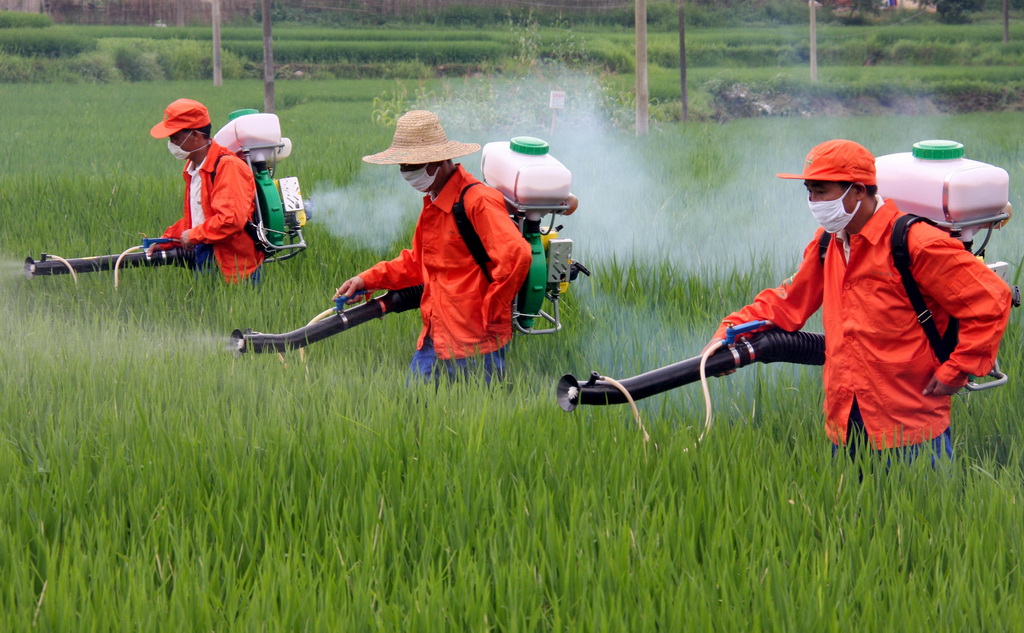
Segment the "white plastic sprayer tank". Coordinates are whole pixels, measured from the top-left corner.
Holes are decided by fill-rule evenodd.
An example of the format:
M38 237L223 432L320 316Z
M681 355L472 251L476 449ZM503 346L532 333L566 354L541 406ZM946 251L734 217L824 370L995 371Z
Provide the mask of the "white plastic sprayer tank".
M291 144L289 140L283 148L278 147L288 139L282 139L279 119L276 114L244 110L232 113L227 124L214 135L214 140L219 144L236 153L244 149L250 150L250 157L255 162L264 162L275 156L279 159L288 155L281 150L286 149L290 152Z
M531 137L521 136L508 141L487 143L483 148L481 169L486 183L502 192L505 197L517 204L531 206L562 205L570 194L571 173L562 163L548 153L548 142Z
M876 157L876 175L879 194L884 198L892 198L901 211L928 218L947 228L998 217L1008 206L1009 173L999 167L964 158L964 147L961 143L945 140L929 140L915 143L911 152ZM960 239L968 242L978 230L986 225L982 223L961 229Z

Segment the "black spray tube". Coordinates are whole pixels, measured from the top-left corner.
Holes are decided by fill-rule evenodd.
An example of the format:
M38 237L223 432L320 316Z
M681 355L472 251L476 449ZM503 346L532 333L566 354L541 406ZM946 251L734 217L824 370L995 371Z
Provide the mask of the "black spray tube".
M76 273L98 272L112 269L121 255L107 255L91 257L64 259L53 259L51 255L43 254L40 260L35 260L30 257L25 259L24 272L27 278L65 274L69 274L72 268ZM124 255L120 263L120 268L145 267L168 265L186 265L191 262L192 255L179 246L168 249L156 251L151 257L144 252L137 252Z
M382 317L386 314L397 313L418 308L424 287L419 285L389 292L367 302L328 317L302 328L281 334L265 334L248 329L244 332L236 329L232 334L233 348L238 354L250 351L256 353L291 350L301 348L371 320Z
M737 341L734 346L718 348L705 363L706 376L716 376L755 362L769 363L784 362L811 365L824 365L824 334L801 332L787 332L775 329L757 333ZM640 375L618 381L635 401L700 380L700 355ZM594 405L619 404L627 402L626 395L609 382L600 379L595 371L583 385L571 374L564 375L557 383L556 392L558 404L566 411L573 411L579 404Z

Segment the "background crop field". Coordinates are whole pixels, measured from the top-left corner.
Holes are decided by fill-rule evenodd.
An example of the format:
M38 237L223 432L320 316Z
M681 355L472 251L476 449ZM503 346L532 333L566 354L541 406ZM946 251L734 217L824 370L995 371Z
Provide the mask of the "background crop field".
M568 415L554 404L554 384L562 373L629 376L697 354L721 317L791 272L814 229L799 183L777 180L775 172L797 170L810 146L834 136L857 139L878 154L906 151L917 140L949 137L965 143L969 157L1002 166L1011 173L1011 200L1019 209L1023 166L1019 112L957 116L745 120L658 128L641 140L608 126L599 88L585 76L568 75L569 107L553 125L547 109L530 102L552 86L463 80L401 86L389 80L278 83L278 113L295 149L277 174L298 176L316 205L306 254L266 270L261 288L235 287L176 268L128 269L115 291L110 273L25 280L21 261L45 251L66 257L116 253L161 230L181 215L180 166L148 132L167 103L180 96L198 98L220 123L232 109L261 106L262 84L238 80L214 90L207 82L0 86L5 148L0 155L0 311L6 332L0 347L0 577L0 630L7 631L346 631L1019 630L1022 619L1021 378L1024 373L1019 310L1015 312L1000 355L1009 386L956 399L953 418L957 460L949 471L895 466L888 473L833 459L822 428L820 369L758 365L711 382L715 424L703 444L694 446L705 413L696 384L639 403L652 442L646 444L625 407L583 407ZM417 195L391 169L361 164L360 157L388 146L392 129L373 124L374 100L384 94L439 110L452 138L483 143L521 133L542 136L572 172L581 210L561 223L594 276L575 283L565 306L565 332L513 341L510 386L489 390L474 382L435 389L405 386L406 366L420 325L417 313L394 315L316 344L305 354L231 356L226 339L235 327L274 332L295 329L326 308L339 282L407 244L418 207ZM1018 218L994 237L988 253L1021 269L1024 225ZM462 162L479 174L479 154Z

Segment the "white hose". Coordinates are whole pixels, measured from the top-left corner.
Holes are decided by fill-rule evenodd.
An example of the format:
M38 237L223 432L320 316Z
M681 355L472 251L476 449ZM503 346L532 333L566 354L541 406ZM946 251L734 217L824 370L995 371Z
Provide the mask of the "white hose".
M332 307L320 313L308 322L306 328L321 320L338 312L336 307ZM304 353L304 347L299 347L300 361L305 362ZM283 355L282 358L282 363L283 362Z
M128 254L133 252L142 250L143 247L141 246L134 246L128 249L121 253L115 263L114 270L114 284L115 290L118 286L119 282L119 269L122 259Z
M62 263L67 267L75 283L77 284L77 276L76 272L70 263L65 259L61 257L47 253L47 257Z
M696 443L700 443L711 427L712 413L712 408L707 379L706 372L706 362L709 357L723 345L722 340L717 340L702 353L699 369L699 374L705 402L706 412L705 424L704 428Z
M639 412L634 400L625 387L618 381L606 376L600 376L599 379L608 383L617 388L625 397L630 405L636 422L638 427L643 433L645 442L649 442L650 438L648 433L642 423Z

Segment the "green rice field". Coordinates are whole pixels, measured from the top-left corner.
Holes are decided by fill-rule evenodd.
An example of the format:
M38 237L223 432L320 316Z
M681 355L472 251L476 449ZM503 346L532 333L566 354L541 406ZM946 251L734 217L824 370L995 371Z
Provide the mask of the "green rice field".
M175 267L125 270L116 290L110 272L25 279L24 257L117 254L181 217L181 167L148 132L168 102L186 96L205 102L217 123L238 107L262 107L262 83L255 80L97 84L0 84L4 152L0 153L0 368L0 631L967 631L1024 631L1024 439L1021 428L1024 367L1020 310L1015 310L999 356L1008 386L954 398L955 463L937 472L921 461L888 469L833 458L822 426L820 368L758 364L710 382L714 426L699 445L706 410L698 384L638 402L648 442L626 406L584 407L567 414L555 404L555 383L563 373L625 377L697 355L723 316L791 273L815 228L800 183L774 177L800 168L808 148L831 137L856 139L878 155L908 151L915 141L945 137L965 143L968 156L1009 170L1012 204L1022 209L1022 113L945 116L765 119L658 126L642 139L611 125L601 90L587 76L567 75L556 80L431 80L405 87L389 79L277 83L277 114L295 149L276 174L298 177L316 207L306 232L309 250L291 261L265 266L261 287L234 286ZM372 116L398 93L403 105L436 108L453 139L483 143L521 134L541 136L572 173L580 210L559 221L593 276L576 281L563 305L564 331L512 342L509 385L489 389L475 381L432 388L405 385L407 366L420 325L417 312L387 316L294 353L233 356L228 337L235 328L281 333L301 326L327 308L340 282L409 243L419 198L390 168L362 164L360 157L387 147L393 129ZM1017 218L991 238L989 260L1006 260L1017 277L1024 261L1024 220ZM567 89L567 108L554 119L545 106L548 89ZM462 161L478 175L479 153Z

